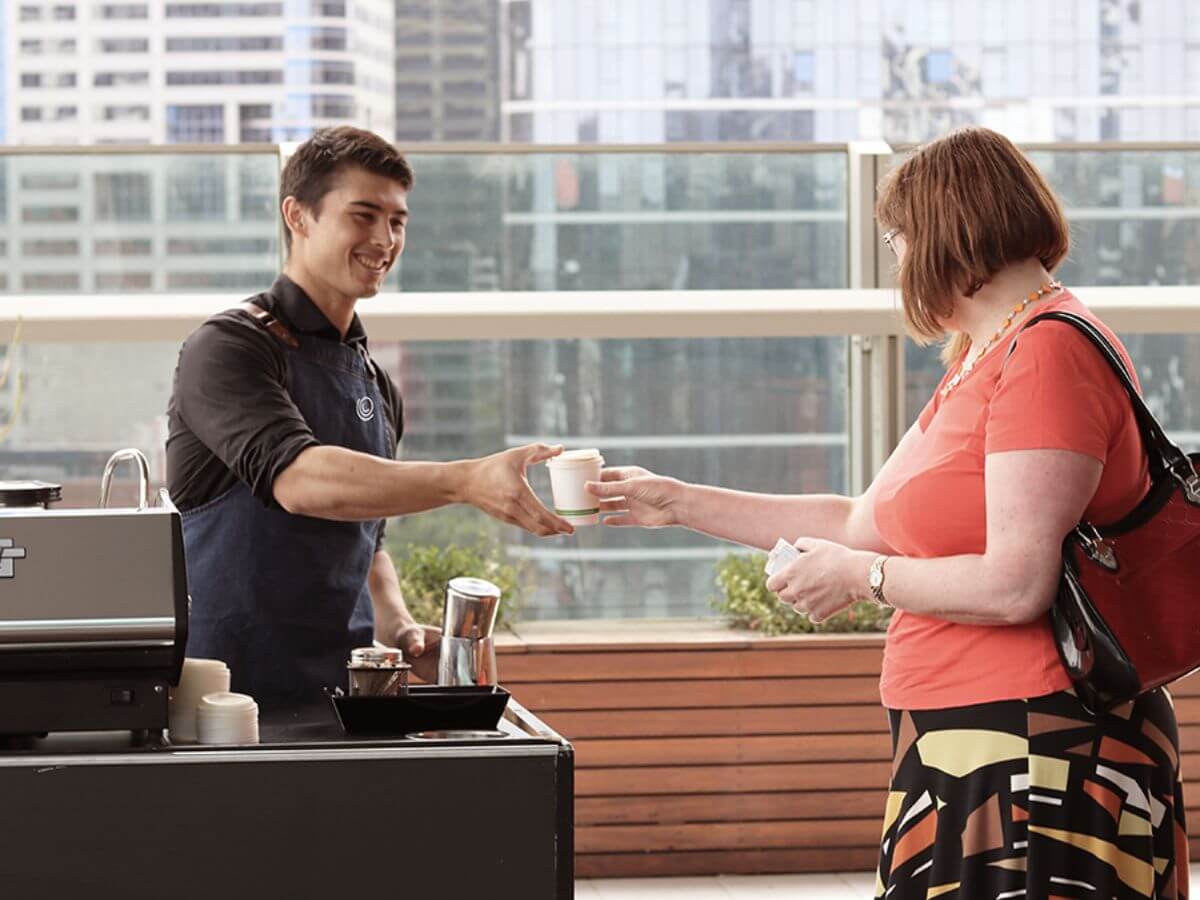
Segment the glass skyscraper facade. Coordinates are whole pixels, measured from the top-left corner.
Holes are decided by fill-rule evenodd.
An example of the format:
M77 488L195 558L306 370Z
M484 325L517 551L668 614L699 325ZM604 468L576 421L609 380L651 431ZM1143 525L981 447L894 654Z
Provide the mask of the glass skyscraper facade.
M1054 0L920 0L898 3L870 0L513 0L505 5L509 46L503 122L509 139L556 143L882 139L897 143L925 140L954 126L974 122L998 129L1018 141L1189 140L1200 139L1200 6L1188 0Z

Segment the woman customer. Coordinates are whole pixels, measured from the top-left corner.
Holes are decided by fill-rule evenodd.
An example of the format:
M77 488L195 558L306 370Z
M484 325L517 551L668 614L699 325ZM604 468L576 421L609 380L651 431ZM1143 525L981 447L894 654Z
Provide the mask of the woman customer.
M946 374L916 421L863 496L753 494L680 482L636 467L612 468L592 487L613 526L681 526L765 550L782 535L803 552L767 584L799 612L821 622L857 600L872 598L895 608L885 646L880 693L891 720L894 763L883 826L876 896L903 898L1187 897L1188 862L1176 721L1167 691L1158 689L1106 714L1092 715L1081 705L1058 659L1047 616L1060 576L1062 539L1083 517L1100 524L1121 519L1149 488L1148 462L1128 400L1112 370L1086 338L1064 322L1041 321L1022 333L1010 358L1009 346L1028 318L1050 310L1069 310L1095 322L1133 368L1118 339L1051 275L1068 252L1068 230L1061 207L1043 177L1009 140L987 129L969 128L932 142L908 158L881 186L876 215L896 258L907 328L922 343L945 337Z

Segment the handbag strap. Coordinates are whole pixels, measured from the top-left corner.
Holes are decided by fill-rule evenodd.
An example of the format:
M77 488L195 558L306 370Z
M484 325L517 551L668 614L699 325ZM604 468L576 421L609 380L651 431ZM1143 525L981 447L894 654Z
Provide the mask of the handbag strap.
M1015 352L1018 335L1041 320L1054 320L1064 322L1079 330L1099 351L1117 376L1129 397L1143 442L1149 455L1151 467L1157 473L1167 472L1181 484L1190 497L1200 498L1200 480L1189 457L1169 438L1141 396L1119 354L1101 331L1089 320L1077 314L1063 311L1050 311L1033 317L1023 325L1009 347L1005 362Z

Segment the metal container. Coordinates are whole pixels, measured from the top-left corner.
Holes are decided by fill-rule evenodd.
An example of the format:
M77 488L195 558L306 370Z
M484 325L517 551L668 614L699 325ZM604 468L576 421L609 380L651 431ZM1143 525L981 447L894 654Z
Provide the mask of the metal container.
M375 696L390 697L406 695L408 691L408 679L411 665L403 661L401 652L397 649L381 647L365 647L352 650L350 660L347 665L350 696Z
M440 643L438 683L442 685L492 685L497 683L496 659L492 634L502 593L497 586L483 579L460 577L450 581L447 587L443 618L443 633Z

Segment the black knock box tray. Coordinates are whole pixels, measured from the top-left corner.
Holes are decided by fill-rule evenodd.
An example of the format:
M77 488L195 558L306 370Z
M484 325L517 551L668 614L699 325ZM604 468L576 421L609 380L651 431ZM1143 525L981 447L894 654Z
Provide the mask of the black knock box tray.
M435 730L495 730L511 695L501 686L462 686L416 685L410 687L407 694L393 697L331 695L331 700L344 732L355 734L396 735Z

